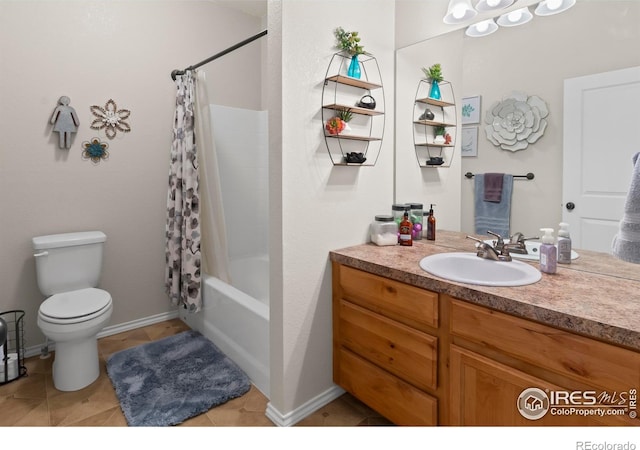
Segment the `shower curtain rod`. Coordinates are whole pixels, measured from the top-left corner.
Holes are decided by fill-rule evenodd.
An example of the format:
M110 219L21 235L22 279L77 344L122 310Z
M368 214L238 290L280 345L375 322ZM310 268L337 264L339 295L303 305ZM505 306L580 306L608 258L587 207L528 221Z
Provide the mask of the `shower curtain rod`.
M216 59L236 50L237 49L261 37L266 35L268 31L265 30L238 43L214 55L209 58L198 63L190 66L182 70L173 70L171 73L171 78L175 81L177 75L183 75L188 71L196 69Z

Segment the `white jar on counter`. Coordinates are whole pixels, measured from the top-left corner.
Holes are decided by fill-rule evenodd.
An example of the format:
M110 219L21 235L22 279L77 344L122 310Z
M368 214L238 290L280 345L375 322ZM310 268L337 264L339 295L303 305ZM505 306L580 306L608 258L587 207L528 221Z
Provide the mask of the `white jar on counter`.
M397 245L398 241L398 225L392 215L376 215L374 220L370 226L370 234L371 242L379 246Z

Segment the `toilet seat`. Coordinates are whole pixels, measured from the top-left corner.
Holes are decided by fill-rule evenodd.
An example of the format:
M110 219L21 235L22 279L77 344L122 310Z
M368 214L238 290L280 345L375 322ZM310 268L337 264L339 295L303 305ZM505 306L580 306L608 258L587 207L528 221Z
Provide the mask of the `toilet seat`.
M110 294L106 291L95 288L86 288L73 291L55 294L46 299L41 305L39 309L39 315L41 319L47 322L57 324L69 324L83 322L93 319L103 314L111 306L112 300Z

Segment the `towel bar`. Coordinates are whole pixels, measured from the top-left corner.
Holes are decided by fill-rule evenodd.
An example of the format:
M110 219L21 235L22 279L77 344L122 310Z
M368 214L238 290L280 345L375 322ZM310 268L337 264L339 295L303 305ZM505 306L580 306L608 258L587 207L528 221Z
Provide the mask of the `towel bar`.
M532 173L530 172L525 175L513 175L514 178L525 178L529 180L530 180L534 179L535 175ZM474 175L473 173L469 172L468 171L465 175L466 178L471 179Z

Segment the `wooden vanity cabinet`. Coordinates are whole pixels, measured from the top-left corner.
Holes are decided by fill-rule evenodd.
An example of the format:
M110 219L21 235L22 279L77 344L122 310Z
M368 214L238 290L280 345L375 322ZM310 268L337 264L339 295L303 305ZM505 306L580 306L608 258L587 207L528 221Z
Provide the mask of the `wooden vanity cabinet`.
M514 426L555 425L583 426L588 425L640 425L640 420L629 415L634 406L631 398L640 388L640 352L599 341L403 283L333 262L333 374L334 382L398 425L510 425ZM549 393L563 391L576 393L574 399L581 402L580 394L585 392L606 393L612 402L623 402L627 408L623 415L561 415L548 413L534 421L521 415L517 406L518 397L530 387Z
M451 425L515 425L583 426L590 425L640 425L640 420L629 415L634 407L631 398L640 387L640 353L459 300L449 297L451 345L450 350L450 411ZM539 419L531 420L520 414L515 400L527 388L537 388L550 395L554 392L564 396L549 405L549 410ZM594 411L601 409L604 415L583 415L571 412L571 408ZM622 411L622 415L607 415L613 410ZM621 408L602 407L603 403L616 405ZM609 396L609 402L604 402L600 395ZM572 393L573 398L565 398L565 392ZM564 415L553 411L569 413Z
M333 263L333 366L334 382L396 424L407 425L436 425L438 421L438 402L434 394L438 384L438 338L435 332L438 326L438 294L338 264Z

